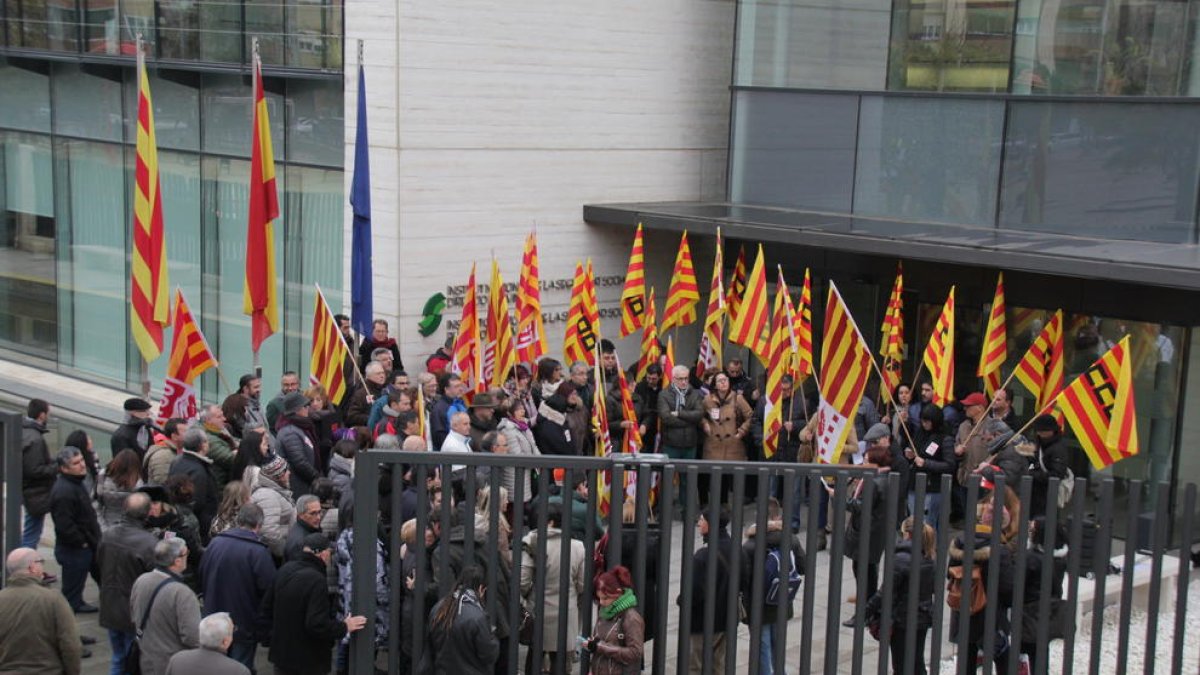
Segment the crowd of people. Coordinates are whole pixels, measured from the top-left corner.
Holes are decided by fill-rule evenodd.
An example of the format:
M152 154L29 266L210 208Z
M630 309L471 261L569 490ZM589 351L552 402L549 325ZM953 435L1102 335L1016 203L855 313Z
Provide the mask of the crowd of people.
M765 401L737 358L700 379L693 368L650 365L632 387L635 421L624 418L614 345L601 341L599 383L592 367L544 358L531 368L519 364L505 386L467 396L465 382L447 369L449 344L427 359L425 372L410 379L385 321L359 341L338 318L358 358L359 384L337 406L319 385L302 390L297 372L283 373L278 393L265 402L260 378L246 374L223 403L202 406L196 419L154 422L151 403L138 397L124 401L125 420L111 434L111 459L103 466L88 434L75 430L54 453L44 441L52 408L45 400L29 400L23 425L23 545L6 560L13 583L0 594L0 670L25 670L32 663L76 673L94 638L79 635L72 614L97 613L112 648L112 675L127 672L130 658L146 673L254 673L258 646L265 646L276 673L323 673L347 669L350 635L367 625L351 608L355 456L368 449L566 456L595 454L592 408L599 386L614 436L636 427L647 451L656 450L675 459L762 460ZM534 612L541 615L540 657L528 648L524 672L544 672L587 655L593 673L642 672L645 643L657 634L668 608L657 606L658 543L644 549L645 581L638 589L629 570L637 515L629 502L622 512L621 565L612 564L603 522L589 520L589 481L579 472L557 474L544 495L529 472L501 466L496 495L488 473L479 477L476 495L464 494L464 465L450 465L447 473L431 472L423 489L405 466L400 514L392 513L391 480L381 481L376 553L374 645L384 651L392 630L400 633L402 673L507 673L511 640L530 645ZM1054 561L1058 586L1061 541L1039 530L1051 478L1069 477L1071 460L1054 417L1038 417L1031 440L1015 434L1010 392L1001 389L991 401L976 392L944 410L931 402L932 388L899 385L888 403L864 399L842 459L877 471L850 486L846 552L854 558L867 538L867 620L879 622L879 563L888 537L900 536L894 575L920 570L917 672L922 672L933 585L931 538L945 507L961 511L969 476L982 474L985 487L1033 476L1033 499L1009 501L998 515L985 495L967 533L953 539L951 566L964 537L974 537L974 559L989 555L991 523L1004 527L1003 546L1014 546L1011 523L1033 518L1039 565ZM760 672L772 673L778 616L790 619L806 556L798 535L807 486L798 480L793 513L783 513L782 481L769 482L767 531L730 532L731 483L711 484L703 474L697 486L702 505L715 492L721 505L699 515L690 596L687 630L694 636L688 658L694 673L707 661L724 673L726 618L744 611L727 603L735 595L760 618ZM817 402L788 381L775 462L813 461ZM898 527L888 527L879 497L868 515L858 507L864 486L874 480L879 496L890 472L899 472L906 488ZM39 547L47 514L52 518L61 580L45 573ZM657 518L679 517L684 484L661 487ZM1011 602L1011 556L1006 547L1001 556L1000 607ZM389 579L389 540L400 536L403 579ZM545 527L512 520L511 501L519 497L527 514L543 514ZM515 583L523 599L519 625L509 625L508 590ZM995 651L998 665L1017 651L1040 658L1019 631L1015 648ZM818 547L825 548L830 495L821 494ZM504 555L488 559L483 544L494 527ZM421 661L413 661L414 625L428 636ZM83 601L88 576L100 587L98 607ZM915 478L929 476L923 504L915 504ZM412 580L420 573L433 581L419 598ZM971 621L970 645L982 646L982 625ZM426 532L416 531L417 510L429 514ZM741 571L738 593L729 594L733 566ZM564 621L573 640L565 649L558 637ZM904 646L891 639L893 657L902 664ZM486 610L489 594L503 606L492 616ZM584 607L594 608L595 621L583 624ZM950 495L941 492L941 476L950 476ZM585 580L588 558L597 575ZM502 518L488 519L494 501ZM391 607L396 584L401 606Z

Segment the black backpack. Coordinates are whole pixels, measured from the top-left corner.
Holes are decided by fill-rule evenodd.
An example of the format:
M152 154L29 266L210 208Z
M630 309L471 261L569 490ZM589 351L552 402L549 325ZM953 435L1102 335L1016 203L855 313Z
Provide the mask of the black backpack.
M783 559L781 550L777 548L769 548L765 560L765 576L764 580L765 594L765 604L777 606L785 604L781 596ZM789 552L788 567L786 580L787 588L787 595L786 604L790 604L795 599L802 582L796 561L794 550Z

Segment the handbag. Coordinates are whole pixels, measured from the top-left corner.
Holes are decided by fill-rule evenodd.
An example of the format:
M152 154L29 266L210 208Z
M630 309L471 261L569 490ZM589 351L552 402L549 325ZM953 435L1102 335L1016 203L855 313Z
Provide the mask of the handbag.
M140 660L141 653L139 641L143 635L155 600L160 591L167 585L175 581L173 577L167 576L155 589L152 594L136 630L135 639L131 644L124 658L122 665L123 672L127 675L142 675Z
M536 620L534 616L522 602L519 606L520 612L517 635L519 644L529 646L533 644L534 640Z

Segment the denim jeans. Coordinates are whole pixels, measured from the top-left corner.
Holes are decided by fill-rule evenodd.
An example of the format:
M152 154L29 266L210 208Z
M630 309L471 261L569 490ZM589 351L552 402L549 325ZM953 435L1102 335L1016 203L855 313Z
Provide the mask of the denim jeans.
M37 549L43 532L46 515L37 516L33 516L26 510L24 517L24 523L22 535L21 546L25 548Z
M941 493L926 493L924 500L924 522L934 528L935 532L937 531L943 499ZM915 502L915 493L910 492L907 499L908 510L911 515L916 515Z
M109 629L108 634L112 654L111 661L110 675L122 675L125 673L124 664L124 660L135 638L135 634Z
M774 667L775 623L762 625L761 631L760 652L760 664L759 675L774 675ZM780 675L786 675L784 671L781 671Z
M73 611L83 604L82 596L87 577L92 568L93 554L92 549L61 545L56 545L54 551L55 558L59 563L62 569L62 593Z
M242 641L236 640L231 643L227 653L228 657L247 667L250 671L251 675L255 675L256 671L254 666L256 654L257 643L254 641Z

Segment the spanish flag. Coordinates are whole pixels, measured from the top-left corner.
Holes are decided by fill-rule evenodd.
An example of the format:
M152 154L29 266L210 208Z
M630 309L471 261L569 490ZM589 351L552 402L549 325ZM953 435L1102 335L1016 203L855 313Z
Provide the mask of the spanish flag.
M645 310L645 289L643 235L642 226L639 222L636 233L627 269L625 281L621 296L621 320L620 337L626 337L642 327L642 321Z
M924 364L930 373L934 392L932 403L940 407L944 407L954 400L954 343L955 339L954 302L955 289L952 287L942 311L939 316L923 356Z
M274 163L267 106L262 82L261 63L255 53L253 71L254 104L251 157L245 282L243 312L251 317L252 349L257 354L263 341L279 329L279 320L273 222L280 215L276 188Z
M1002 384L1001 371L1007 352L1005 292L1002 271L998 278L980 357L977 375L983 379L986 393L990 400Z
M1138 453L1139 446L1133 385L1130 340L1128 334L1068 386L1049 405L1057 404L1095 468L1101 469Z
M163 345L163 330L170 320L170 301L161 189L152 101L144 59L139 43L137 66L139 89L137 112L137 128L131 287L131 332L144 360L149 363L161 356Z
M769 308L763 251L761 243L758 248L758 254L745 286L745 293L739 310L730 331L730 342L747 347L766 366L769 362L769 327L768 320Z

